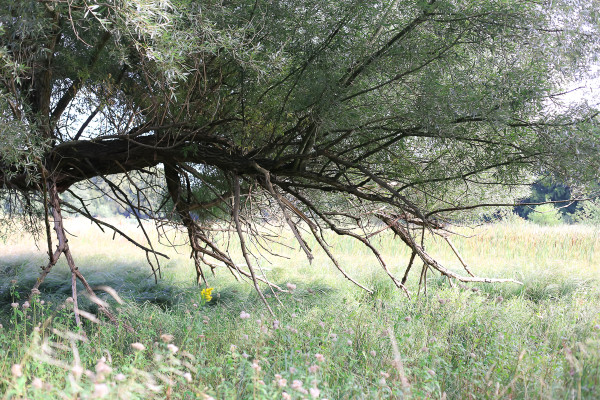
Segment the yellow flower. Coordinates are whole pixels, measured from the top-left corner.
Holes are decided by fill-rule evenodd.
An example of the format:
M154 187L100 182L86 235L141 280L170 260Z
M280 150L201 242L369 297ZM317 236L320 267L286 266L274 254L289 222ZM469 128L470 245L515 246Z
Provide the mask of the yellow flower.
M212 294L213 288L206 288L202 290L201 291L201 298L207 302L210 302L212 299L211 292Z

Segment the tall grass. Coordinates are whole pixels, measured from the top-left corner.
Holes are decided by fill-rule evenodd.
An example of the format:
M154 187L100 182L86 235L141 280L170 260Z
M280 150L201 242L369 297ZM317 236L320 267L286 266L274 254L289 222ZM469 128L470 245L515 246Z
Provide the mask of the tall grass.
M77 220L66 223L74 237L69 241L79 267L93 285L106 284L116 289L126 302L120 306L103 294L117 311L118 318L134 327L134 334L110 324L85 321L85 339L74 327L70 302L64 302L70 291L68 267L60 262L42 286L40 297L24 309L25 297L36 278L38 266L44 264L44 249L36 249L26 237L14 237L2 246L0 296L0 390L6 398L255 398L259 399L302 398L354 399L359 398L493 398L600 398L600 339L599 238L595 228L572 226L542 228L526 224L483 226L473 230L459 227L453 241L476 275L516 277L525 285L477 285L478 292L450 288L446 279L429 274L428 292L408 300L383 273L372 255L356 242L331 236L326 237L349 274L375 291L370 296L342 278L323 253L315 250L315 260L310 266L299 250L276 244L273 249L286 257L261 260L260 265L272 281L285 287L288 282L298 286L292 292L278 295L282 305L266 290L277 316L271 318L251 287L223 271L208 279L215 289L212 302L203 304L186 247L168 253L172 258L163 264L163 278L156 286L142 254L123 240L102 234ZM401 275L410 255L392 235L382 234L374 237L394 274ZM426 249L456 271L462 268L443 241L427 238ZM399 355L393 353L388 327L398 344ZM412 276L408 288L416 293L418 276ZM84 309L94 312L94 303L82 300ZM282 231L282 243L291 243L289 234ZM146 349L136 351L130 344L141 343ZM121 227L136 236L134 225Z

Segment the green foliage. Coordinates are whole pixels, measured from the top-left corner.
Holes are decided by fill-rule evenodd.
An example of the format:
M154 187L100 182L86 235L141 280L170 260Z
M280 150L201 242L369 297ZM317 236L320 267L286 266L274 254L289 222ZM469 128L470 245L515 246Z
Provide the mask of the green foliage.
M580 202L575 213L574 217L574 221L580 223L594 225L600 225L600 200L596 199L595 200L585 201Z
M558 209L552 204L543 204L535 207L532 213L530 213L528 219L535 223L539 225L548 226L555 226L561 224L561 215Z

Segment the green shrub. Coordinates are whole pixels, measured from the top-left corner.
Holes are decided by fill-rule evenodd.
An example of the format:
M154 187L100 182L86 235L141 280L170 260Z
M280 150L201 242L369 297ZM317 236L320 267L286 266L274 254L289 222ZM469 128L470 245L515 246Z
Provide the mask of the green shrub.
M558 225L562 222L560 213L558 209L552 204L543 204L536 206L533 210L533 212L528 215L529 220L539 225L546 226L553 226Z
M574 221L580 223L592 225L600 225L600 199L596 199L596 200L580 202L574 215Z

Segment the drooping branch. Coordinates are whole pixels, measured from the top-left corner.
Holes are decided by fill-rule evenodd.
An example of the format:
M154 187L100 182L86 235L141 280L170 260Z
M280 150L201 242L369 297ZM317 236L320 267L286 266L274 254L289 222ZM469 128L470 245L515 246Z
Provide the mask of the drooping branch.
M431 268L438 271L443 275L457 280L463 282L507 283L508 282L522 285L522 282L512 279L492 278L488 278L472 276L467 277L456 274L443 266L426 252L422 246L418 244L405 227L401 223L402 218L395 217L379 212L374 214L390 227L394 233L398 235L400 239L418 255L427 267ZM413 264L409 263L409 268ZM467 269L468 273L471 272Z

